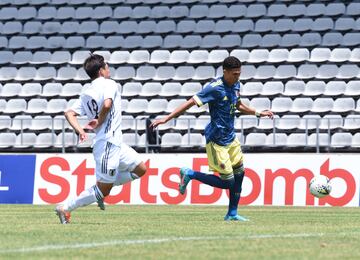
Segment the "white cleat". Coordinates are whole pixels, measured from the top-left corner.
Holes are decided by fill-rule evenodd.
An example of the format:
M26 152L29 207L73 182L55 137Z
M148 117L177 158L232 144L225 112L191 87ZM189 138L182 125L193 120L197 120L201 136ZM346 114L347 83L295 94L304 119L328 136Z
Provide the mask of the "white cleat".
M56 214L59 218L61 224L66 224L70 223L70 212L64 210L62 205L58 205L55 209Z

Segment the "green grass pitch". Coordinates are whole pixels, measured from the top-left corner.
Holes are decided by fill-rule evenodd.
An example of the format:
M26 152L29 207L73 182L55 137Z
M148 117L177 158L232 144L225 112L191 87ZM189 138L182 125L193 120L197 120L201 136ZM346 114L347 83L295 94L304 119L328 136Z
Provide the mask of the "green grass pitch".
M262 207L252 206L240 207L240 213L249 218L251 222L224 222L222 219L226 211L226 206L193 206L117 205L107 206L106 211L101 211L94 205L79 209L72 214L72 223L68 225L61 225L53 210L55 206L23 205L0 205L0 259L108 259L112 258L117 259L316 259L360 259L360 208L314 207Z

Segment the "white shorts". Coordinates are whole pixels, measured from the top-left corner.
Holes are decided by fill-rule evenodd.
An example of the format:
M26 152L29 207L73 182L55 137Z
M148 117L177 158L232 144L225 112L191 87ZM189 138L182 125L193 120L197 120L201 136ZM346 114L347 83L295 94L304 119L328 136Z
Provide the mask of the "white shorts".
M100 182L107 183L114 183L116 179L116 174L119 172L131 172L143 161L139 158L139 154L132 148L125 144L118 146L104 140L99 140L94 144L93 149L93 154L96 164L95 170L96 180Z

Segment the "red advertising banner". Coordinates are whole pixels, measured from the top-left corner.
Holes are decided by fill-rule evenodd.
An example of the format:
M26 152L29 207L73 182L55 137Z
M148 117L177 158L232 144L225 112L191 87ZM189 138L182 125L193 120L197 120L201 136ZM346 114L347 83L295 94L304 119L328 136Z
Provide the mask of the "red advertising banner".
M355 163L359 155L348 154L246 154L244 163L246 171L240 203L244 205L254 205L335 206L359 206L359 170ZM104 200L109 204L195 204L228 205L227 191L210 187L197 181L192 181L188 186L186 194L182 195L178 193L179 167L189 167L197 171L208 172L207 158L205 154L143 154L142 157L148 168L147 174L140 179L123 186L114 187L110 195ZM36 160L33 204L54 204L63 202L70 196L74 196L95 183L94 168L95 164L91 154L38 154ZM321 199L314 198L308 191L308 185L312 177L319 174L327 176L331 181L333 189L331 195Z

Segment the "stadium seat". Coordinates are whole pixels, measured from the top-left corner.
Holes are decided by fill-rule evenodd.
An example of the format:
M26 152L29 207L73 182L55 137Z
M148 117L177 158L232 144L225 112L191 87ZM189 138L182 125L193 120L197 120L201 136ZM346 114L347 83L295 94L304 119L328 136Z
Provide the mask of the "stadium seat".
M189 15L189 10L188 6L182 5L180 5L178 6L175 5L171 7L170 11L169 16L168 18L173 19L179 19L190 16Z
M329 60L331 55L331 50L328 48L315 48L311 51L310 60L312 62L323 62Z
M282 82L280 81L273 81L269 82L266 82L263 86L261 93L261 95L266 96L273 96L281 94L284 92L284 86Z
M347 6L345 15L346 14L350 16L353 16L358 17L358 16L360 13L360 3L354 2L353 2L348 5Z
M292 107L293 103L291 98L287 97L277 97L273 99L271 103L271 110L276 113L284 113L290 111Z
M53 121L51 116L49 115L37 115L39 116L35 116L31 121L31 125L30 123L29 129L34 132L43 131L48 130L46 131L52 130L53 125Z
M249 63L262 63L268 60L269 56L269 51L264 49L259 49L261 50L255 49L250 52L248 60Z
M292 103L292 107L290 108L290 112L295 113L302 114L311 111L313 104L313 100L309 97L298 97L300 98L295 98Z
M77 21L66 21L61 24L61 29L59 30L61 34L68 35L72 35L76 34L79 29L80 25L81 24Z
M207 17L214 20L226 17L228 12L228 8L225 4L213 4L215 5L211 5L209 9L208 15ZM219 2L221 3L221 1Z
M316 65L310 64L304 64L299 66L297 75L295 76L299 79L315 79L318 74L318 68Z
M360 48L354 48L351 52L351 54L349 60L352 62L360 62ZM359 25L360 23L360 18L359 20Z
M352 140L351 146L356 148L360 147L360 133L357 133L353 135Z
M288 6L286 14L287 17L296 17L303 16L306 12L306 6L303 4L293 4Z
M343 62L349 60L350 60L351 52L351 50L347 48L336 48L331 51L331 54L328 60L332 62Z
M48 51L36 51L31 55L31 59L28 61L32 64L36 64L37 65L42 64L46 64L50 62L52 54Z
M294 78L296 75L296 67L293 65L279 65L276 70L276 74L274 76L275 79L287 79Z
M217 34L224 35L224 34L233 32L234 24L235 23L231 20L218 20L215 25L213 32Z
M150 58L148 62L152 64L160 64L167 63L169 61L170 57L170 52L167 50L155 50L150 54Z
M179 133L166 133L162 135L161 144L162 147L173 147L180 146L182 143L182 135Z
M298 129L305 130L303 131L307 132L310 130L314 130L320 126L320 119L321 119L320 115L304 115L300 120L300 124L298 125Z
M330 112L333 108L334 103L333 99L329 98L318 98L314 100L312 110L311 108L311 112L317 113L321 113Z
M10 129L12 121L10 116L2 115L0 117L0 131L1 129L4 133L5 132Z
M11 99L6 103L6 107L5 108L3 111L3 113L7 114L11 114L13 115L21 113L25 111L26 111L27 105L27 104L26 100L22 99Z
M318 72L316 76L319 79L330 79L335 78L338 74L338 68L336 65L330 64L323 64L318 68Z
M206 143L205 142L205 138L199 133L188 133L183 136L182 135L181 146L184 147L205 147Z
M358 47L360 43L360 40L357 33L352 33L350 32L345 34L342 39L341 45L347 47Z
M243 64L242 69L240 76L240 80L248 80L246 79L254 78L256 74L256 67L252 65L244 65Z
M345 90L344 93L345 96L359 96L360 94L360 81L356 80L352 81L350 81L348 82Z
M74 50L83 48L85 45L85 41L84 37L80 36L71 36L67 38L66 37L65 45L63 46L65 49Z
M162 97L171 97L179 95L180 91L182 90L182 86L180 83L176 82L167 82L163 84L161 90L159 94Z
M284 87L284 91L283 95L288 96L298 96L303 94L305 90L305 83L302 81L290 80L286 82Z
M126 109L125 110L126 113L133 114L137 114L146 112L148 107L148 101L145 99L131 99Z
M341 128L343 127L343 119L341 115L329 114L331 115L325 115L322 119L321 117L319 128L325 130L329 130Z
M325 146L330 146L330 140L331 142L330 135L326 133L312 133L308 138L308 146L315 147L318 145L322 147Z
M304 48L299 48L297 49L293 49L289 51L289 56L287 61L290 62L301 62L309 60L310 54L308 49Z
M273 20L271 19L260 19L255 22L254 32L261 33L265 33L275 31L277 30L274 30L275 24Z
M74 132L62 132L57 135L55 140L54 147L60 148L71 147L77 146L78 142L78 138L76 133Z
M180 115L176 120L174 129L176 130L183 131L187 130L186 131L190 132L190 130L194 128L196 123L196 117L193 115Z
M152 19L165 19L169 17L170 15L170 7L168 6L154 6L151 10L150 16L148 16Z
M262 40L262 38L260 34L246 34L243 38L241 43L241 47L244 48L254 48L260 46L260 44Z
M267 11L267 16L270 17L276 18L284 16L286 16L287 10L287 6L284 4L280 3L276 3L268 6Z
M44 97L52 97L59 96L62 90L62 84L58 83L47 83L43 86L43 90L41 95Z
M313 96L318 96L322 95L325 91L326 87L326 83L323 81L308 81L305 86L304 93L302 93L306 96L315 97Z
M36 98L32 98L34 99L29 100L26 111L24 111L28 114L32 115L44 113L44 110L45 112L47 107L47 103L46 99Z
M334 101L333 112L343 114L347 114L355 109L355 102L353 98L346 97L344 98L338 98Z
M135 78L135 71L134 67L130 66L124 66L117 68L114 74L112 74L112 78L115 80L126 80L130 79Z
M156 73L156 74L153 78L153 80L162 81L167 81L173 79L175 76L176 71L174 67L172 66L161 66L157 68Z
M264 146L266 142L266 134L262 133L251 133L247 135L245 141L245 145L248 146L252 147L253 146Z
M266 136L265 142L264 145L269 147L284 146L286 145L287 141L287 135L284 133L270 133L270 134Z
M352 137L351 133L347 133L343 132L344 133L334 133L331 137L331 146L334 147L346 147L351 146L352 142Z
M256 116L252 115L241 115L241 116L235 119L235 121L234 126L236 130L243 130L254 129L257 127L258 123L258 119Z
M273 31L278 33L282 33L289 32L293 29L294 25L294 23L292 19L286 18L282 18L284 19L278 19L274 24L274 26Z
M37 73L35 79L35 80L39 81L43 81L55 79L56 77L56 69L53 67L41 67L37 69Z
M258 127L257 127L259 131L266 131L273 130L279 123L279 115L274 115L274 119L271 119L267 117L261 117L258 122Z
M29 129L32 123L33 118L29 115L16 115L12 120L12 124L10 128L11 131L19 131L23 132L25 130Z
M171 64L173 64L186 63L188 60L190 55L189 51L183 50L176 50L170 53L169 61L167 61Z
M286 49L274 49L270 51L269 54L267 61L267 62L272 63L281 63L287 61L289 57L289 51Z
M345 80L359 78L360 76L360 71L359 66L355 65L345 64L340 66L338 72L336 76L336 78Z
M16 136L15 144L12 146L15 148L23 149L25 148L29 148L33 146L36 140L36 134L34 133L21 133Z
M51 6L43 6L38 9L37 19L47 21L45 20L50 20L57 16L57 9L55 7Z
M15 97L19 95L22 89L22 85L19 83L7 83L5 84L4 84L0 93L0 96L4 98L8 98Z
M263 84L260 82L246 82L245 84L241 86L240 91L241 92L241 96L251 97L252 96L256 96L261 94L263 90Z
M0 148L9 148L14 146L16 142L16 134L14 133L0 133Z
M310 33L304 33L301 37L301 39L299 45L303 47L313 47L318 46L322 44L322 38L320 34L318 33L312 32L308 32Z
M360 129L360 116L353 114L355 115L349 114L351 115L347 115L344 119L343 128L345 130L356 130Z
M276 129L280 131L280 132L284 131L289 133L298 128L301 120L299 115L283 115L279 120L278 124L276 125Z
M122 96L126 98L127 97L135 97L139 95L141 91L142 87L142 84L138 82L128 82L124 84L122 88Z
M303 146L307 146L308 142L308 136L304 133L292 133L288 135L286 145L290 147Z

